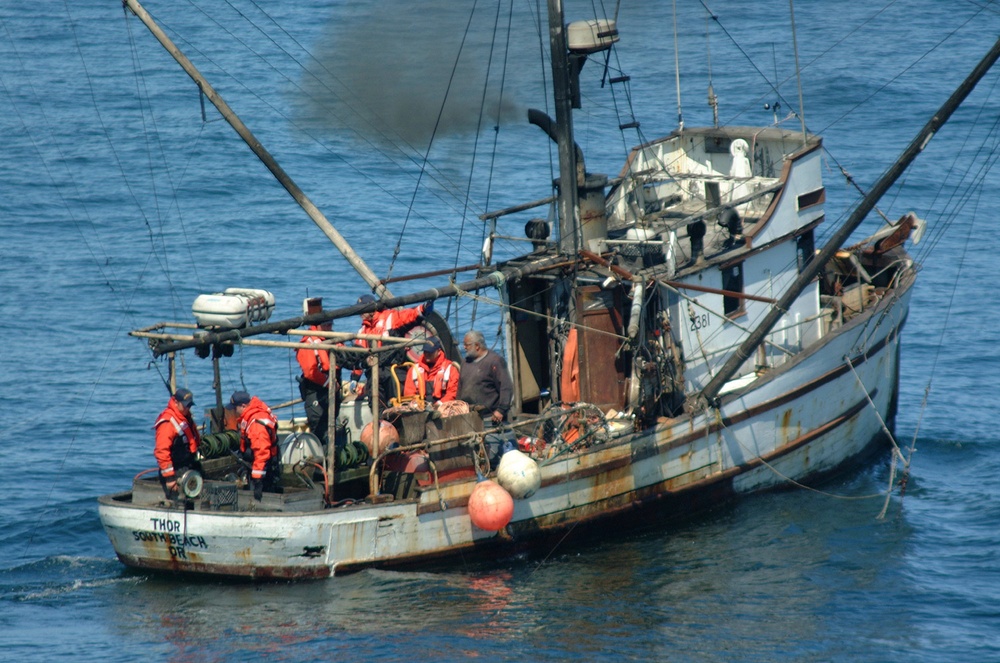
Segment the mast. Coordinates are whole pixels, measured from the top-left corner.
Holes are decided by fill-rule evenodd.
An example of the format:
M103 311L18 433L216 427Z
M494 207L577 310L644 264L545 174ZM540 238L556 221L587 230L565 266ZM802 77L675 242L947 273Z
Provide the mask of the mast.
M202 93L216 108L278 181L343 255L351 265L380 298L392 295L363 260L323 214L294 182L198 70L157 25L137 0L122 0L124 6L128 7L144 24L165 49L197 84Z
M574 254L578 251L577 212L578 191L576 155L573 137L571 79L570 62L561 0L548 0L550 49L556 119L555 129L560 169L558 206L559 218L559 251L564 254Z
M884 173L858 205L845 223L837 230L820 251L801 272L798 278L772 308L758 326L729 358L699 394L704 403L713 403L722 387L749 357L808 284L814 279L829 260L863 221L878 201L896 181L923 149L1000 57L1000 40L998 40L970 74L924 126L892 166Z

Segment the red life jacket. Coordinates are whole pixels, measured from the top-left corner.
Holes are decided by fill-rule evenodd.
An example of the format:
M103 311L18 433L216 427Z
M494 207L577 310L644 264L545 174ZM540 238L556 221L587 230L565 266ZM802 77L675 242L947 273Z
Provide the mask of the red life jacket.
M331 365L329 351L317 348L307 349L301 348L296 351L296 358L302 370L303 376L308 380L318 385L327 386L331 373ZM318 336L305 336L300 340L304 343L322 343L328 340ZM319 330L319 326L314 325L309 328L314 331Z

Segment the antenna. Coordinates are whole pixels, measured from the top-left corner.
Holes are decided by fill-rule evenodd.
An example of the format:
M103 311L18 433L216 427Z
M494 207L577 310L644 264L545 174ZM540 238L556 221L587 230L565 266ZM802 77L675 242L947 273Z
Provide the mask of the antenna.
M798 114L801 124L804 146L807 140L806 127L804 119L804 111L801 74L799 63L799 56L798 52L794 12L794 0L789 0L794 56L796 77L798 89L798 97L799 107Z
M705 33L707 53L708 81L709 79L708 92L708 105L713 109L713 127L719 127L718 114L718 99L714 92L712 81L711 48L710 50L710 26L709 19L716 19L715 15L710 13L706 18L706 28Z

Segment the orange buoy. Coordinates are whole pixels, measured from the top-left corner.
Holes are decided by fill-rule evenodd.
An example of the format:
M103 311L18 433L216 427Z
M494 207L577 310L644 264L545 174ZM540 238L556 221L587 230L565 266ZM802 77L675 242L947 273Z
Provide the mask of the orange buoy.
M395 427L388 421L383 420L380 422L379 441L379 452L375 451L373 445L373 430L371 421L363 429L360 438L361 443L365 445L368 449L370 454L373 458L383 451L397 444L399 440L398 433Z
M512 518L514 506L513 497L502 487L491 479L478 482L469 497L468 508L471 521L476 527L488 531L498 531L508 524Z

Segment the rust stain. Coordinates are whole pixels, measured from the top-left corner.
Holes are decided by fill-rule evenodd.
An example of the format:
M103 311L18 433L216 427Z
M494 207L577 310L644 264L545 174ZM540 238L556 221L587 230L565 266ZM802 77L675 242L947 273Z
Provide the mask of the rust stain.
M689 449L688 451L684 453L679 457L681 468L679 473L686 474L691 471L691 463L693 456L693 449Z
M791 439L789 436L791 424L792 411L791 407L783 412L779 429L780 431L780 437L782 444L786 444Z
M332 575L332 568L325 564L289 567L285 566L262 566L252 567L236 564L217 564L193 563L179 564L172 560L151 559L119 553L118 558L126 565L139 568L165 571L209 574L219 576L288 579L321 578Z

